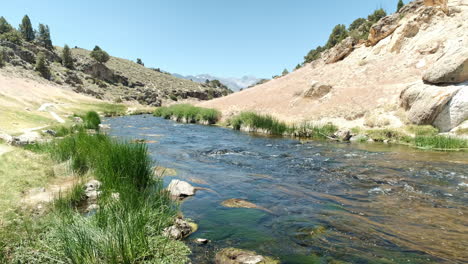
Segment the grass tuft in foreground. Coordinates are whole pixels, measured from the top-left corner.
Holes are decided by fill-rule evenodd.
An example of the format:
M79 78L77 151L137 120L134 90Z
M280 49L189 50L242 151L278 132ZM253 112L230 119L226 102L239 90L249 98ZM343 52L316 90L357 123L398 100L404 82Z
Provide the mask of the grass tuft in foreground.
M160 107L155 110L154 116L161 117L167 119L174 119L178 122L191 123L198 123L215 124L219 120L221 115L218 110L193 106L188 104L179 104L166 107Z
M92 129L99 130L99 124L101 124L101 120L98 113L94 111L90 111L88 112L87 112L83 119L84 121L84 127L87 129Z
M81 184L56 201L50 218L45 219L47 228L27 241L18 242L17 249L8 259L16 263L186 263L189 250L182 242L173 241L161 236L161 231L172 223L178 211L163 187L162 180L154 177L151 158L149 158L146 144L134 144L114 140L103 134L89 135L81 131L62 139L36 147L34 151L48 154L57 162L70 161L71 168L77 175L91 175L102 183L98 201L99 209L92 215L83 215L77 208L84 195Z

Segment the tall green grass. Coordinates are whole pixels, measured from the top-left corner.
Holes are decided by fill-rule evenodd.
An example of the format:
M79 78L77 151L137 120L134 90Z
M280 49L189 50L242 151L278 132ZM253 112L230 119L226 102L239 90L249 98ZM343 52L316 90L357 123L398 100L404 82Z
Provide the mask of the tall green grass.
M414 143L417 147L425 149L448 150L452 150L463 149L468 148L468 140L453 137L438 135L434 136L416 136L414 139Z
M282 135L288 131L288 127L286 123L280 121L273 117L269 115L262 115L251 112L243 112L238 115L228 120L228 125L232 127L232 128L236 130L240 130L244 128L250 130L260 130L269 134L276 135Z
M80 131L63 139L41 145L34 150L50 154L56 162L70 161L71 169L79 175L91 174L102 183L98 202L100 209L90 216L85 217L76 208L84 194L82 188L76 188L68 195L57 200L55 208L55 216L49 230L43 235L44 239L39 243L33 244L31 250L43 250L46 257L59 260L64 263L187 263L186 255L190 252L183 243L169 240L161 236L162 229L172 224L177 212L177 208L171 200L167 192L163 189L162 180L154 177L152 160L148 156L147 146L143 144L137 144L113 140L105 134L90 135ZM45 247L40 246L50 240L56 241ZM112 197L114 193L119 193L119 198ZM19 263L30 263L24 260Z
M273 135L289 135L304 138L308 138L325 139L332 136L337 131L337 127L332 124L326 124L322 126L315 125L305 122L299 125L293 124L294 125L289 125L269 115L264 115L251 112L243 112L228 120L228 126L230 126L236 130L243 130L241 129L266 133Z
M98 113L94 111L90 111L88 112L87 112L83 119L84 121L84 127L88 129L92 129L99 130L99 124L101 124L101 120Z
M202 123L215 124L219 120L221 115L218 110L193 106L188 104L179 104L166 107L160 107L155 110L154 116L161 117L167 119L174 119L178 122L193 123Z

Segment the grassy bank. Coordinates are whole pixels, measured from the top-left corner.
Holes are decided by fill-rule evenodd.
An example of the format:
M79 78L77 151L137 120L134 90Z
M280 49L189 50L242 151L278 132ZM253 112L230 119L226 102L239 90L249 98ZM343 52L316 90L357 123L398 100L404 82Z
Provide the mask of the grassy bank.
M75 186L72 191L59 197L46 215L32 221L27 217L16 220L16 224L8 225L1 234L1 255L5 263L187 263L188 248L181 242L174 241L161 236L162 229L171 225L178 211L166 192L163 188L161 179L154 175L152 162L149 157L146 145L114 140L103 134L90 135L81 129L72 131L68 137L48 143L32 146L31 150L58 163L68 162L71 172L85 182L91 178L99 180L102 184L97 202L99 209L88 215L84 215L80 207L86 200L82 183Z
M303 138L326 139L330 137L338 130L337 127L331 124L327 124L319 126L304 122L304 123L297 125L295 124L289 125L269 115L263 115L252 112L243 112L227 120L227 125L236 130L244 130L254 132L259 132L268 134L281 136L285 135Z
M213 124L217 123L221 115L219 111L212 109L207 108L197 107L187 104L179 104L166 107L160 107L155 110L154 116L161 117L167 119L173 119L178 122L191 123L209 124Z

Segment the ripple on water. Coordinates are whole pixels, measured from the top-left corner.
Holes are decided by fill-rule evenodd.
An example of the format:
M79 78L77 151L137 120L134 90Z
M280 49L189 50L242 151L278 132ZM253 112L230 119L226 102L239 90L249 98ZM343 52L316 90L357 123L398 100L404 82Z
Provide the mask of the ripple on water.
M192 236L206 238L212 241L207 247L191 246L196 256L202 258L198 263L209 263L217 249L225 247L239 247L254 250L261 254L279 257L286 263L330 263L332 259L352 263L463 263L468 257L468 208L467 179L468 163L465 153L436 153L383 144L360 145L320 142L299 142L294 140L254 136L217 127L179 124L153 117L146 118L132 116L109 119L112 135L132 139L142 137L141 128L145 128L145 140L151 140L150 135L165 135L158 138L158 144L150 144L149 148L158 165L175 169L178 176L215 192L202 191L182 204L182 213L198 222L200 229ZM232 198L243 199L269 209L272 213L255 209L221 207L221 202Z

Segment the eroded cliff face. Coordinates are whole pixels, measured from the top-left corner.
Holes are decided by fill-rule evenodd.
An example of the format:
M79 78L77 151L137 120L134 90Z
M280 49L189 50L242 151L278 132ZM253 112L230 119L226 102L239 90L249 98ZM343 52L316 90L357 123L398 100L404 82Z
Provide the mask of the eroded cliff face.
M202 103L206 107L213 107L223 111L226 117L237 112L248 110L271 114L284 121L297 122L313 120L325 122L331 121L342 127L365 126L373 127L390 126L401 126L405 124L429 124L437 126L443 132L449 131L468 119L468 76L467 72L468 42L468 0L418 0L410 3L398 12L382 19L371 28L369 39L365 42L347 39L330 50L323 53L321 58L285 76L229 96ZM332 87L325 92L315 93L316 87ZM436 99L442 94L443 100ZM312 92L315 96L306 96Z

